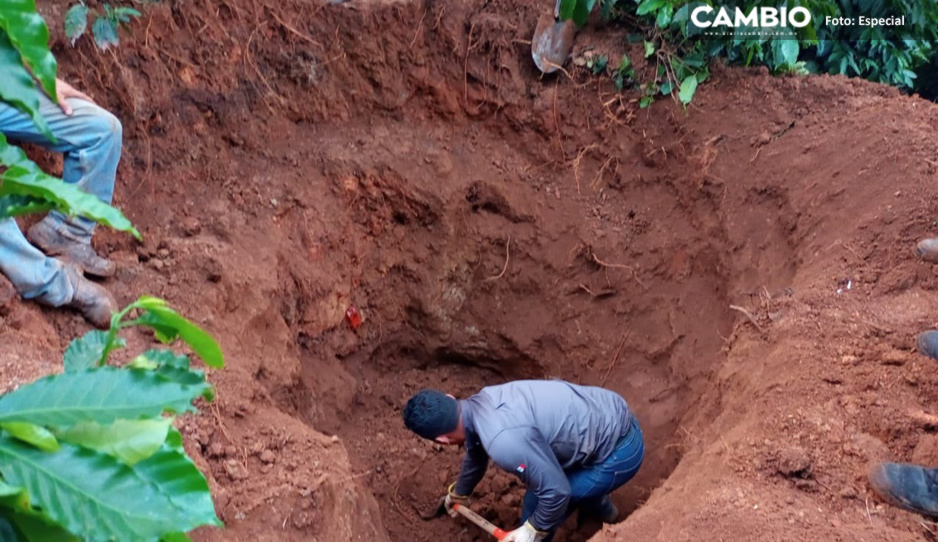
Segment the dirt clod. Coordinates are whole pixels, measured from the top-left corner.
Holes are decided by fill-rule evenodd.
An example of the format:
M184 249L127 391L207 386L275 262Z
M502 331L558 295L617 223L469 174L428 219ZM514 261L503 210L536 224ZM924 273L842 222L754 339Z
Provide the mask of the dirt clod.
M777 466L778 472L784 476L803 478L809 474L812 464L811 456L801 447L788 447L780 450L777 455Z

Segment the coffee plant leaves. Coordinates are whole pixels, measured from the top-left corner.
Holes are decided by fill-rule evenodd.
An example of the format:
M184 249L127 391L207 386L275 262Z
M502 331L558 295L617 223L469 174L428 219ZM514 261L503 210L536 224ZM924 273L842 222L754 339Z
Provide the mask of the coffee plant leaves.
M166 302L158 298L143 296L131 306L144 311L142 315L127 325L142 325L152 328L161 341L170 342L178 337L185 341L200 358L210 367L219 368L224 366L223 354L218 344L208 333L167 306Z
M72 341L66 350L64 357L64 368L66 372L73 372L94 367L101 364L105 358L106 348L109 342L109 333L104 331L94 330L87 333L82 337ZM124 346L121 341L118 346Z
M163 445L173 418L158 418L160 419L119 420L107 425L102 425L95 422L81 422L65 430L57 432L57 436L63 441L101 452L113 456L130 466L150 457Z
M138 419L142 417L157 417L166 412L180 413L194 411L190 401L203 396L211 396L211 385L204 381L197 385L180 383L163 377L150 371L138 369L120 369L112 367L100 367L74 372L48 376L0 397L0 423L11 421L20 421L62 428L86 421L108 424L120 419Z
M181 438L175 429L170 428L169 436L161 448L149 458L135 465L134 469L138 477L147 482L157 485L164 494L168 495L176 507L187 511L191 521L201 525L221 526L221 522L216 515L209 491L208 484L192 461L186 456L181 444ZM175 531L187 531L192 528L181 525ZM178 445L174 444L174 439L178 439Z
M690 103L696 91L698 85L697 76L695 75L690 75L680 82L679 98L682 104L686 105Z
M19 440L32 445L41 450L48 452L53 452L59 449L59 444L56 438L48 429L31 423L23 422L6 422L0 424L0 430Z
M189 511L180 508L169 496L174 491L167 491L166 486L205 483L203 477L195 470L196 480L192 480L192 473L184 480L173 480L187 475L171 465L160 465L163 469L151 468L142 476L133 468L106 454L65 443L57 453L47 453L5 436L0 436L0 473L8 484L24 488L30 496L31 504L68 531L88 542L107 542L113 540L157 541L165 533L191 529L201 524Z
M117 21L107 17L98 17L94 22L92 26L92 32L95 43L102 51L106 51L109 47L119 45L118 26Z
M11 196L26 196L49 202L65 214L85 216L117 230L129 232L139 239L140 234L120 211L104 202L95 196L86 193L76 186L46 174L34 163L26 157L25 153L18 147L8 144L6 138L0 133L0 163L8 168L0 174L0 197Z
M86 5L80 3L71 7L66 14L64 23L66 36L70 41L73 46L79 38L83 35L87 28L88 10Z
M56 97L56 81L57 63L48 46L49 32L44 19L37 13L34 0L3 0L0 4L0 27L7 35L9 39L22 57L25 64L40 83L50 97Z
M82 542L80 539L69 533L57 525L55 525L38 513L34 512L30 513L24 513L20 512L11 514L10 521L21 534L19 540L26 542ZM4 513L0 508L0 517ZM13 542L19 539L13 538ZM6 542L7 539L0 538Z
M0 89L0 99L6 102L27 114L44 134L51 138L51 133L45 120L40 113L39 92L30 73L24 65L22 56L14 47L6 33L0 30L0 73L3 79Z

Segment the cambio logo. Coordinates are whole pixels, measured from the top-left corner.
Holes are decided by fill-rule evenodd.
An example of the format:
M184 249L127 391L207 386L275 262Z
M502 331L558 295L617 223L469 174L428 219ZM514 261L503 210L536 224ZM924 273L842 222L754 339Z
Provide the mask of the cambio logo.
M730 27L752 27L769 28L778 26L800 28L807 26L811 21L811 14L805 7L796 7L790 10L786 7L777 8L771 7L752 8L747 15L739 7L735 8L735 14L732 18L727 8L721 6L712 22L708 17L714 10L711 6L703 5L693 9L691 16L692 23L701 28L706 28L723 26Z

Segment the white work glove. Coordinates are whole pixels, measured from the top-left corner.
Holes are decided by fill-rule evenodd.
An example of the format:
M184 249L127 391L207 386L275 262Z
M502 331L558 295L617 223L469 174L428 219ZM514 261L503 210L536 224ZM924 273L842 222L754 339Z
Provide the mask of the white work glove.
M468 506L469 496L464 496L456 495L454 491L456 483L454 482L448 487L447 494L444 500L444 505L447 512L451 517L455 518L459 516L458 512L453 509L453 504L457 503L463 506Z
M523 526L508 533L508 534L503 540L503 542L538 542L542 540L547 536L548 532L538 531L528 520Z

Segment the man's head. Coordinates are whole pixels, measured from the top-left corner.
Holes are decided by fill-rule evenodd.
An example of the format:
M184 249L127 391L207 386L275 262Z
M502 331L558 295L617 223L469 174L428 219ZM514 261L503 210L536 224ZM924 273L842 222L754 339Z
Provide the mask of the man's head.
M419 436L444 444L461 445L465 440L465 434L460 415L460 407L458 402L454 397L432 389L424 389L412 396L404 408L403 415L405 426Z

